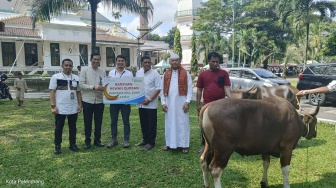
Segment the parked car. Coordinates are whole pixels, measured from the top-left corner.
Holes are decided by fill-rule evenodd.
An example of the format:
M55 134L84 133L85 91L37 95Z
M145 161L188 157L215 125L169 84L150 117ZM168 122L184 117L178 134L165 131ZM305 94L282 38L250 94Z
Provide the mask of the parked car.
M301 90L305 90L312 89L328 85L332 80L336 80L336 63L318 63L316 64L307 64L305 70L298 76L299 80L298 84L297 85L297 89ZM313 105L317 105L317 102L320 101L320 105L322 105L326 102L329 101L336 102L336 92L333 92L329 93L319 93L309 94L305 96L309 101L309 103Z
M287 84L291 84L286 80L277 76L270 71L260 68L226 68L223 70L226 70L229 74L231 82L231 88L237 88L239 85L243 89L251 88L254 85L265 86L269 87Z

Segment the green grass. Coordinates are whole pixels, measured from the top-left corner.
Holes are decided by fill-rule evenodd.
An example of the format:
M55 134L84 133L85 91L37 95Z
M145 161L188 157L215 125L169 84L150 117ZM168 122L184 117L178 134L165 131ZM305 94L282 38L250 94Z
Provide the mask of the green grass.
M156 188L166 187L173 188L196 188L203 187L202 173L199 162L200 134L194 102L191 106L191 134L190 153L186 155L178 151L160 151L164 143L164 114L159 110L158 117L158 124L157 145L153 150L146 152L133 145L141 140L138 112L137 108L133 105L131 116L131 140L132 148L124 149L120 145L112 149L94 147L89 150L82 149L78 154L68 150L68 128L64 127L62 154L57 156L53 154L53 140L54 120L49 108L49 101L45 99L34 99L25 101L26 107L16 107L16 101L0 100L0 152L0 187L77 187L81 188L86 187L139 188L137 187ZM317 140L302 140L302 146L294 151L291 165L290 180L292 187L312 188L319 187L336 187L336 169L335 156L336 136L334 132L334 126L326 123L319 123ZM222 187L240 187L244 188L251 187L258 187L262 174L262 163L260 156L244 157L234 154L231 158L227 167L224 171L222 177ZM269 181L270 187L282 188L282 178L279 159L272 158L269 173ZM110 140L110 122L108 106L105 107L102 135L102 140L106 145ZM83 117L80 113L77 127L78 131L77 138L78 147L83 148L84 138ZM43 185L26 183L12 186L9 181L38 180L43 181ZM119 118L119 143L123 138L123 128L121 124L121 118Z

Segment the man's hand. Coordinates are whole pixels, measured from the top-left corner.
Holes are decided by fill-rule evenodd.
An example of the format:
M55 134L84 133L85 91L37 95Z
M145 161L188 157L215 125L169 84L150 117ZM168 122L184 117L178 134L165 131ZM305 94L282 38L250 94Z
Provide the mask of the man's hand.
M77 111L79 114L82 110L82 106L80 105L78 105Z
M183 110L185 114L186 113L189 111L189 103L185 103L183 106Z
M58 113L58 108L57 107L53 107L52 109L51 107L51 112L54 114L58 114L59 112Z
M197 111L199 117L199 115L200 111L202 107L202 106L198 104L197 107Z
M163 112L167 112L168 110L168 109L167 105L163 104L165 105L162 105L162 110Z

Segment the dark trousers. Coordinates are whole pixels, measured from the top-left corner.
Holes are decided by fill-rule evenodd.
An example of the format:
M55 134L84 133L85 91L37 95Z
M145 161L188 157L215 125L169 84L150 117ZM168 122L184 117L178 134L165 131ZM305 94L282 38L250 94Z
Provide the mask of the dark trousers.
M157 109L151 109L139 108L139 113L141 128L143 137L143 141L147 144L149 144L153 146L155 145L155 141L157 132Z
M111 128L112 139L117 139L118 132L118 128L117 127L118 121L119 111L121 111L122 118L124 126L124 139L125 141L129 141L130 133L130 123L129 119L131 111L131 107L130 105L120 104L111 104L110 107Z
M62 141L62 137L63 129L65 122L66 117L68 119L69 131L69 141L70 145L76 144L76 134L77 128L76 130L76 125L78 114L76 113L77 114L68 115L56 114L55 117L55 131L54 133L55 139L54 141L55 145L61 145Z
M100 142L101 137L101 133L102 121L104 110L104 105L103 103L95 104L87 103L83 101L82 103L83 109L84 122L85 132L85 142L86 144L90 144L91 143L92 123L93 117L94 119L95 128L94 133L94 142Z

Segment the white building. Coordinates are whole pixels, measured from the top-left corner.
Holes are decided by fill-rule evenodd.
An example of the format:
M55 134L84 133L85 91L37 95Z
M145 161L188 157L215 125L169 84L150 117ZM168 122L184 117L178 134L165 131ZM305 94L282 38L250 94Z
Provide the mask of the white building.
M191 58L192 54L190 47L192 34L193 34L193 29L192 31L191 27L193 24L193 20L197 19L197 9L201 7L201 1L203 0L177 0L178 2L178 10L175 14L175 21L177 24L177 28L180 30L181 38L180 37L182 48L182 57L183 55L182 64L185 65L190 65ZM198 63L201 63L200 59L199 59ZM195 33L196 35L199 33Z
M53 18L50 22L37 23L35 29L32 29L32 23L30 15L31 6L34 0L14 0L11 2L6 2L1 1L2 5L0 9L0 22L5 23L5 31L0 33L0 72L10 72L21 71L32 74L38 72L48 72L52 74L56 71L61 70L60 65L61 61L66 58L73 60L75 68L79 65L86 66L90 64L89 60L91 52L91 14L89 10L81 10L72 14L62 14L61 16ZM107 71L115 68L115 57L119 54L125 55L128 61L128 66L137 66L137 53L138 41L126 38L126 33L120 28L120 22L115 22L108 19L97 12L97 51L102 55L101 68Z

